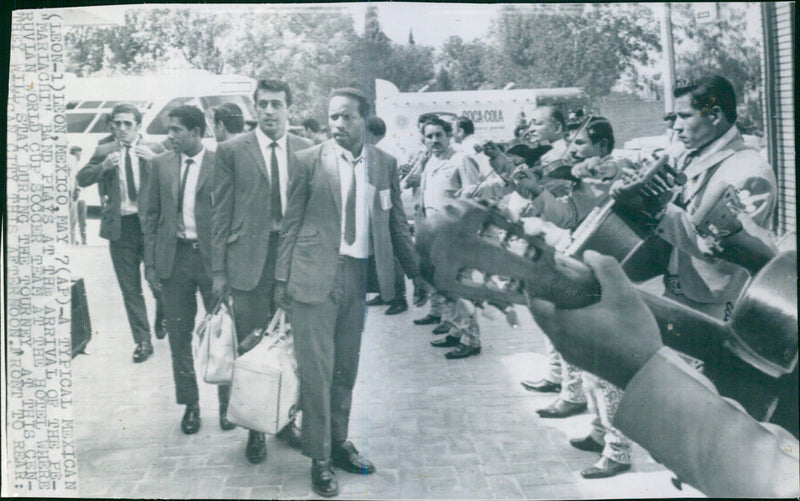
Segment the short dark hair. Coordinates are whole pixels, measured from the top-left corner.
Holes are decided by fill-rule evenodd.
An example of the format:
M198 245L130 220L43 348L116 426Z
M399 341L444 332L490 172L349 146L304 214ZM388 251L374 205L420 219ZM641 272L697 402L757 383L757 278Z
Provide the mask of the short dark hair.
M586 127L587 135L594 145L595 144L604 139L606 140L609 148L609 152L613 151L615 143L612 126L606 118L601 116L592 116L589 121Z
M715 106L719 106L725 119L731 124L735 123L737 116L735 91L730 81L720 75L708 75L689 82L681 81L677 82L673 94L676 99L687 94L691 96L691 106L704 114L708 112Z
M462 116L456 118L454 122L456 126L464 131L465 135L469 135L473 134L475 129L474 124L471 119L466 117Z
M528 126L526 125L518 125L514 130L514 134L515 138L519 138L523 136L526 131Z
M440 118L435 116L428 119L424 124L423 129L423 134L426 127L430 125L443 127L442 128L447 135L452 135L452 127L451 123Z
M359 114L362 118L366 118L370 108L368 99L363 91L356 87L344 87L333 90L330 97L341 96L348 97L354 99L358 102L358 110Z
M205 135L206 129L206 121L204 113L197 107L192 105L182 105L173 109L168 113L168 117L172 118L173 117L178 118L181 124L190 131L195 128L199 129L201 138Z
M550 117L552 121L556 123L561 125L562 131L566 131L566 122L564 114L560 108L556 106L551 106L551 112Z
M108 117L108 122L112 122L117 114L125 113L129 113L133 114L137 124L141 124L142 115L136 106L126 103L120 103L114 107Z
M253 101L257 104L257 95L259 90L264 90L274 92L279 92L283 91L285 95L285 100L287 107L292 105L292 94L289 85L284 81L276 79L266 78L260 78L257 83L257 85L253 95Z
M213 121L222 123L226 130L231 133L241 133L244 129L245 122L242 110L239 106L234 103L224 103L214 108Z
M372 116L368 118L366 126L369 132L374 136L379 138L385 136L386 130L386 126L384 121L380 117Z
M320 133L320 123L316 119L312 118L308 118L303 121L301 125L305 128L309 129L314 133Z

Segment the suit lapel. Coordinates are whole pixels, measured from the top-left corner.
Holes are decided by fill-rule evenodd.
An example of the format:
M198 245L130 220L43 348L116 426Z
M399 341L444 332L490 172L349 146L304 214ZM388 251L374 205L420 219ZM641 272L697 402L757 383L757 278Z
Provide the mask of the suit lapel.
M248 135L246 142L246 148L245 148L255 162L261 172L267 180L269 180L269 176L263 154L260 149L255 130Z
M337 157L335 148L330 143L327 143L321 148L320 159L322 166L326 171L328 175L329 184L339 215L341 215L342 211L341 184Z
M199 192L210 175L212 167L210 158L210 153L207 149L204 155L203 160L196 185L195 194Z
M179 192L179 187L181 175L181 158L179 154L173 152L173 158L165 164L169 167L166 171L167 175L169 176L170 188L174 203L177 203Z

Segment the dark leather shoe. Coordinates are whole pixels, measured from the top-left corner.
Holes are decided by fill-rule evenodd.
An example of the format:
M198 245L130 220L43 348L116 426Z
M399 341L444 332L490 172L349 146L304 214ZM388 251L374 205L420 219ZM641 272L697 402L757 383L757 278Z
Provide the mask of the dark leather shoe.
M380 306L386 304L383 300L379 294L372 299L366 302L366 306Z
M342 469L351 473L364 474L373 474L376 470L375 466L368 460L358 453L356 449L350 441L344 441L339 445L332 448L331 455L333 464Z
M312 460L311 474L312 486L313 491L323 497L334 497L338 495L339 491L338 483L335 475L331 468L331 460L322 461L316 460Z
M449 322L442 322L432 331L434 335L444 334L448 333L451 329L451 326Z
M152 344L148 341L138 343L133 354L133 363L139 363L144 362L149 356L153 354L153 349Z
M559 393L561 390L561 384L548 381L545 379L536 381L526 380L521 381L521 385L527 390L545 393Z
M539 416L543 418L564 418L583 413L588 408L587 403L574 403L563 400L559 398L549 406L545 408L536 411Z
M220 408L219 415L219 422L221 430L228 431L233 429L237 426L231 422L227 418L227 409L223 408Z
M267 447L265 441L265 437L263 433L250 430L247 444L245 452L245 455L249 462L256 464L263 462L267 457Z
M408 304L406 300L401 300L399 301L395 301L391 302L389 308L385 311L385 315L394 315L402 313L408 310Z
M201 424L199 404L189 404L187 406L181 422L181 429L183 433L188 435L198 433Z
M569 443L574 447L580 450L591 452L601 453L604 448L604 444L600 443L595 440L590 436L587 436L581 439L579 438L574 438L569 440Z
M601 457L601 459L594 465L582 471L581 472L581 476L588 479L608 478L629 470L632 465L620 463L605 457Z
M413 320L413 323L417 325L428 325L437 324L441 322L441 317L428 314L422 318Z
M155 337L160 340L160 339L164 339L167 335L166 319L162 319L162 320L156 323L155 330Z
M459 338L454 337L449 335L447 336L430 342L431 346L444 348L449 347L454 347L460 344Z
M296 426L295 422L291 422L281 430L276 436L276 438L283 440L291 447L297 449L302 449L302 431Z
M482 348L479 346L476 347L459 344L455 349L445 354L445 358L450 359L460 359L465 358L471 356L480 354Z

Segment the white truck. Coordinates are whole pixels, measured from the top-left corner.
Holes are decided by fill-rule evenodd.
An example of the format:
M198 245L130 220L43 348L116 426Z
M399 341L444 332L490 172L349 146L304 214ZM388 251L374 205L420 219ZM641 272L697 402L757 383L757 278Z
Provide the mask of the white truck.
M376 83L376 114L386 122L387 132L381 146L402 162L412 153L420 148L421 137L417 130L417 120L420 115L430 113L447 116L465 116L471 119L475 126L475 137L481 140L490 140L500 143L514 140L514 131L521 117L529 118L536 107L547 105L558 105L567 110L589 105L590 99L581 88L520 89L434 92L401 92L390 82L378 79Z

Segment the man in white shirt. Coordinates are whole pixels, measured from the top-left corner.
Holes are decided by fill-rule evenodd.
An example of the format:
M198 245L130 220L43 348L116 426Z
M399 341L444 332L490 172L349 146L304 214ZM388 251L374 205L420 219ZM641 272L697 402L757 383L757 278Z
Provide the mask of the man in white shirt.
M375 472L375 466L361 455L347 438L352 393L356 380L365 311L365 285L368 259L373 254L382 296L391 301L394 295L394 255L417 287L424 287L419 276L419 263L402 206L395 158L364 142L366 116L370 106L363 92L355 87L334 90L329 105L329 123L333 139L299 153L296 157L296 171L292 178L276 267L276 303L291 309L293 334L301 387L303 419L303 453L312 459L311 475L312 487L317 494L328 497L338 495L338 484L330 463L347 471L363 475Z
M214 153L205 149L202 142L206 129L205 114L196 106L184 105L171 110L168 115L168 137L173 149L153 158L149 190L149 202L144 222L145 248L144 257L146 277L152 288L162 290L172 361L177 403L186 407L181 424L182 433L193 434L200 429L200 415L198 390L192 355L192 333L197 312L196 293L200 292L206 311L213 309L212 287L210 268L211 226L211 174L214 163ZM226 421L224 406L220 411L220 423L223 429L232 429L233 425Z
M288 84L279 80L263 79L258 81L254 99L258 124L254 130L219 144L216 154L213 175L213 196L211 266L214 292L221 295L230 291L234 304L234 314L237 334L240 342L254 330L264 328L276 310L272 301L275 264L282 220L287 201L287 188L293 172L293 154L312 145L311 141L287 132L288 114L293 99ZM245 453L251 463L263 462L267 454L263 433L251 431Z
M77 176L77 183L81 188L97 183L102 202L100 236L110 241L109 247L115 273L122 293L128 320L136 346L133 355L134 364L144 362L153 352L149 323L142 290L141 265L143 261L144 245L142 230L144 216L147 206L147 184L151 160L165 149L160 144L143 141L139 135L142 115L135 106L123 103L116 106L109 115L114 139L100 143L86 166L80 170ZM159 339L167 335L162 323L163 313L158 293L153 291L156 301L156 335Z

